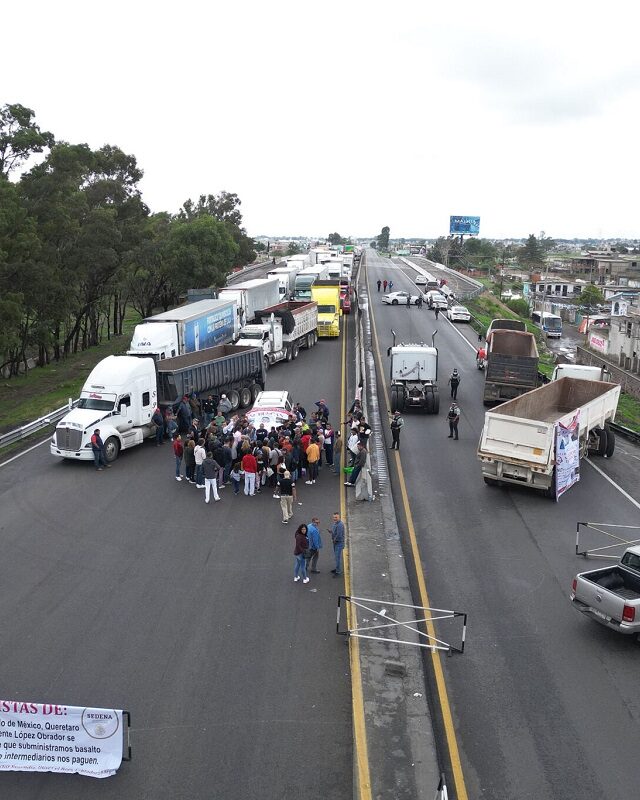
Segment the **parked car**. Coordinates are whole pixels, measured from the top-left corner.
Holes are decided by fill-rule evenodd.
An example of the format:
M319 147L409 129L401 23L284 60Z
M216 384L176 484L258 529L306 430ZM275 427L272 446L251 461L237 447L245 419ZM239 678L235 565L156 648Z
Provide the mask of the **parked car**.
M471 317L469 310L465 307L460 305L455 305L447 309L447 316L450 321L460 321L469 322Z
M401 304L405 305L408 303L415 305L418 300L418 295L411 295L407 292L403 291L398 291L385 294L382 298L382 302L387 304L396 305Z
M436 308L436 307L442 310L447 310L448 306L447 298L438 290L429 290L424 296L425 301L430 309Z
M271 426L278 427L289 420L289 418L293 411L293 402L288 391L284 390L280 391L275 391L262 391L258 394L251 410L246 415L252 425L257 429L262 422L269 431Z
M415 284L418 286L425 285L426 287L428 279L426 276L422 275L418 275L415 280Z

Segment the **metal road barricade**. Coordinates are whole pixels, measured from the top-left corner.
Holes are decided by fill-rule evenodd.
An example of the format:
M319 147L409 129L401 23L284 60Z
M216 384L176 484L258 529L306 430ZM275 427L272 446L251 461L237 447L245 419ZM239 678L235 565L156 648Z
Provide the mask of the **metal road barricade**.
M55 423L63 417L69 411L77 405L78 400L73 400L69 398L67 405L53 411L44 416L6 434L0 435L0 449L19 441L48 426Z

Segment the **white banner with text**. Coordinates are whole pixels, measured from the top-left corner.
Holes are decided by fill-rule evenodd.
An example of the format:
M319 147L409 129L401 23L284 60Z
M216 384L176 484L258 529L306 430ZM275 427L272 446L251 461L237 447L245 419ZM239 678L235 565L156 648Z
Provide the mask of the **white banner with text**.
M115 774L123 759L124 738L123 727L123 711L118 710L69 706L16 701L0 700L0 770L76 773L91 777L104 778Z

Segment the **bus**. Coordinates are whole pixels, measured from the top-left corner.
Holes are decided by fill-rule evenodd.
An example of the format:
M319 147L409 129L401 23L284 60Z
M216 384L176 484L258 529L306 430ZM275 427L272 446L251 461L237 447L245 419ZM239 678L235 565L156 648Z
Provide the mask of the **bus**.
M560 316L547 312L534 311L532 314L532 322L544 332L547 338L560 338L562 334L562 320Z

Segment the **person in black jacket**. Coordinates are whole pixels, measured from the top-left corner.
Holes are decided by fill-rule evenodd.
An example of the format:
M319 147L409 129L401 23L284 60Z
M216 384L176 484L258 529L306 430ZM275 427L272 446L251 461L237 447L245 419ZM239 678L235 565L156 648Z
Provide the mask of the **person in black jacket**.
M216 480L217 475L221 467L218 462L214 460L212 453L208 452L205 459L202 464L204 477L205 495L205 503L209 503L210 492L213 491L213 497L217 503L220 499L218 492Z

